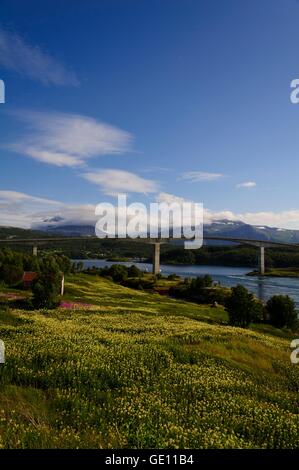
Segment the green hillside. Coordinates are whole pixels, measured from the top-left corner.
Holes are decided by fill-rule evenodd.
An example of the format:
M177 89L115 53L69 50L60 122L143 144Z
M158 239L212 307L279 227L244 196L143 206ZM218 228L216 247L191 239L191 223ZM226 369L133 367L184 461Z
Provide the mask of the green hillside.
M28 311L2 308L0 315L0 337L6 344L6 365L0 365L0 446L6 448L62 448L110 447L149 448L294 448L298 447L298 399L299 367L290 363L290 339L287 333L264 326L246 330L226 326L226 314L221 307L214 309L122 287L102 278L82 274L70 276L67 282L63 308L52 311Z
M49 236L46 232L42 231L28 229L24 229L15 227L10 227L0 226L0 239L5 239L22 238L20 239L37 238L47 237Z

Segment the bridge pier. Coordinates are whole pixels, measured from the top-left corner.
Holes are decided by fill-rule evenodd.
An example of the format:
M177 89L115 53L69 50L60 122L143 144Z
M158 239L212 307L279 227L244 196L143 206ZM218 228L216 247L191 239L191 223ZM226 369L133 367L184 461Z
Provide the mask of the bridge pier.
M153 246L154 247L153 254L153 271L152 271L154 275L158 274L160 271L160 242L156 242Z
M34 245L33 248L33 256L37 256L38 252L38 248L37 245Z
M260 275L264 275L265 273L265 247L262 245L260 245L259 252L259 273Z

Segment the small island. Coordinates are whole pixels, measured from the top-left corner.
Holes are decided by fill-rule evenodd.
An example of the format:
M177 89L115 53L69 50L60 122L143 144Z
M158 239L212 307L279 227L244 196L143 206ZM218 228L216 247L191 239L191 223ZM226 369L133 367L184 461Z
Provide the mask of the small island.
M290 267L286 268L271 268L267 269L263 276L264 277L278 277L295 278L299 277L299 268L293 267ZM248 273L247 272L247 276L261 276L259 272L255 270Z

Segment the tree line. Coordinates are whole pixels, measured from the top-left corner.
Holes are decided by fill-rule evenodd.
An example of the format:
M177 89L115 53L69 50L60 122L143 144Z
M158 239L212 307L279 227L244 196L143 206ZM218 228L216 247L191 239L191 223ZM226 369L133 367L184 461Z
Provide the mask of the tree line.
M22 279L25 271L35 272L37 276L32 282L32 297L31 301L34 308L53 308L58 305L62 279L63 274L70 272L72 265L70 259L66 256L62 254L55 254L49 253L41 257L37 257L25 252L16 252L6 248L0 251L0 282L10 287L14 287L19 288L23 286Z

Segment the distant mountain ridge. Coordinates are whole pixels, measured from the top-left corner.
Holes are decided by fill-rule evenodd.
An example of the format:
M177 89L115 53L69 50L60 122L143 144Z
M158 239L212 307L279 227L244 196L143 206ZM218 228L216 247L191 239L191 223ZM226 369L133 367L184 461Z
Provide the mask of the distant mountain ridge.
M299 243L299 230L293 230L257 225L259 226L247 224L240 221L219 220L214 222L209 225L204 226L204 236L212 236L253 239L285 243Z
M273 241L285 243L299 243L299 230L291 230L265 226L256 226L244 223L240 221L232 221L223 219L225 220L214 221L213 223L204 225L204 236L213 236L237 238L255 239ZM66 236L95 236L95 227L92 225L75 225L53 225L45 227L38 226L39 230L46 230L48 233L59 234Z
M299 243L299 230L294 230L263 226L258 226L246 224L240 221L232 221L223 219L204 226L204 235L209 236L234 238L255 239L272 241L284 243ZM10 227L0 227L0 238L27 238L41 236L55 236L59 235L66 236L95 236L95 228L93 225L69 224L63 224L61 220L54 221L52 219L50 224L46 220L44 225L40 225L33 230ZM52 224L52 222L61 222L58 224Z
M47 237L50 235L47 231L35 229L26 229L14 227L6 226L0 226L0 239L12 239L16 238L20 239L35 238L42 238Z

